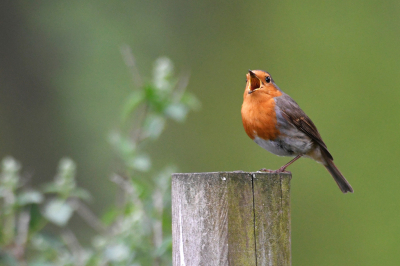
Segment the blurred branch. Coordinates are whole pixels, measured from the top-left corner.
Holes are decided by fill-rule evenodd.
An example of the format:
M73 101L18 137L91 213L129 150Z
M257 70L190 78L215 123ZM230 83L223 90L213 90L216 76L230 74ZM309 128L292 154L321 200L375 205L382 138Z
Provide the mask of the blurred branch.
M15 242L17 246L21 247L22 250L24 250L27 242L29 229L30 215L28 210L25 210L19 213L18 221L17 232ZM22 256L20 257L23 257L23 253Z
M140 87L143 85L141 77L138 69L136 63L136 61L131 50L130 46L126 44L122 44L120 48L121 53L126 65L130 71L132 75L133 81L136 87Z
M71 199L70 201L74 207L75 210L86 222L89 225L99 233L105 233L107 229L103 224L91 210L83 203L80 200L76 199Z
M153 204L156 214L156 218L153 222L153 240L155 248L158 249L160 248L163 240L162 220L163 210L163 197L162 192L159 190L161 189L157 189L153 192L152 196L153 200ZM160 261L157 255L154 262L154 266L158 266L160 262Z
M133 194L134 190L130 183L125 179L119 175L115 174L109 179L116 184L124 191L128 194Z
M75 263L73 263L77 266L82 266L84 265L83 254L82 255L83 249L75 235L71 230L67 229L66 229L62 232L61 236L64 241L64 242L72 253L75 259Z
M119 175L115 174L110 178L112 180L111 181L118 185L122 191L123 191L130 196L130 200L135 204L143 208L142 203L138 197L136 192L135 189L130 182Z
M132 139L133 143L137 144L143 139L142 134L143 136L143 124L147 115L149 107L150 106L147 105L143 106L141 111L138 115L139 118L137 119L135 125L132 130Z
M174 91L173 97L175 102L179 102L184 94L185 91L189 83L190 73L189 71L185 71L180 74L178 81L178 82Z

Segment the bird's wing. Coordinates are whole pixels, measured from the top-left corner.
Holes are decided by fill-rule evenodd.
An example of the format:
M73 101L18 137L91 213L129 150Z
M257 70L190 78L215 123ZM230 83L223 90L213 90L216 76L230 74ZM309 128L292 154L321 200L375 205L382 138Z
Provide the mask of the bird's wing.
M303 132L308 136L314 141L319 144L326 153L331 160L333 160L332 156L327 149L326 145L323 141L316 127L309 117L303 112L299 106L290 96L286 94L282 94L282 95L276 98L277 105L280 109L284 118L290 123L294 125L298 129Z

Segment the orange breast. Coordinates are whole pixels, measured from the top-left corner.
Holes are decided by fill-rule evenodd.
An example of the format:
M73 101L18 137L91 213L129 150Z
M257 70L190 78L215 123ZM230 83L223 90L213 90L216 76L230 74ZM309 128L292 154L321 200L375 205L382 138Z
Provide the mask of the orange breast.
M242 107L241 111L243 124L245 130L248 136L253 139L257 136L266 140L274 140L278 136L279 132L276 126L277 122L275 110L275 100L271 97L266 98L264 97L245 97ZM257 96L255 95L247 95L250 96Z

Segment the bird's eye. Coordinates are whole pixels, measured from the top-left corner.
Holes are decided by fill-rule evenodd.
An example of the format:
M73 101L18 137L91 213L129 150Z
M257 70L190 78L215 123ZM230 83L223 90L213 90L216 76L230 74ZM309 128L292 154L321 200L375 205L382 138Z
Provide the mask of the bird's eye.
M270 83L271 81L270 75L269 77L268 75L265 79L267 83Z

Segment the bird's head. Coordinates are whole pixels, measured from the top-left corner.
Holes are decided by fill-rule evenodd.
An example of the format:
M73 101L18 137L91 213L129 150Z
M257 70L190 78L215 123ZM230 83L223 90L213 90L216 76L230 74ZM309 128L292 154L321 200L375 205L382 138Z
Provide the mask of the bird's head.
M269 73L261 70L249 70L249 71L246 76L246 87L244 95L245 97L250 95L251 94L266 94L270 96L271 97L276 97L281 95L282 93L278 87L275 84L272 78Z

